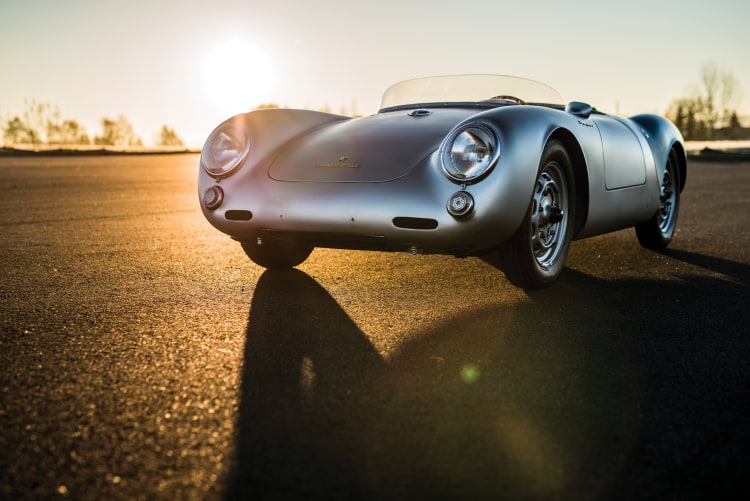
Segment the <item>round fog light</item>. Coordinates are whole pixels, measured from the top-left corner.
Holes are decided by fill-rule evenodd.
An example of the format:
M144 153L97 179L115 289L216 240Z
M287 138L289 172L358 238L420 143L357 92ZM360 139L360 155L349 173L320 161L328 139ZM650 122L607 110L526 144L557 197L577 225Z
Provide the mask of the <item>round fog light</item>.
M447 205L447 209L450 214L455 217L464 217L470 214L473 209L474 203L473 197L467 191L458 191L449 198Z
M210 210L214 210L218 208L223 202L224 194L222 188L218 186L212 186L206 190L203 195L203 202L206 208Z

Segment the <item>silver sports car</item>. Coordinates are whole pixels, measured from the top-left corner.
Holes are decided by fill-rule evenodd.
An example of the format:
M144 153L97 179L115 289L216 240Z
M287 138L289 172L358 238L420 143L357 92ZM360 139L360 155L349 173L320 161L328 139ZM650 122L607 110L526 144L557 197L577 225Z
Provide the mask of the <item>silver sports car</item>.
M510 282L525 288L541 288L554 282L562 272L571 241L634 226L641 245L655 250L668 245L675 231L680 193L686 181L686 156L681 134L671 122L654 114L624 118L602 113L584 102L564 102L557 92L545 85L525 79L494 75L462 75L424 78L397 83L385 91L376 114L360 118L296 109L258 110L234 116L218 126L208 137L202 152L199 171L199 198L204 215L213 226L237 240L253 262L268 268L290 268L303 262L316 247L450 254L459 257L493 254Z

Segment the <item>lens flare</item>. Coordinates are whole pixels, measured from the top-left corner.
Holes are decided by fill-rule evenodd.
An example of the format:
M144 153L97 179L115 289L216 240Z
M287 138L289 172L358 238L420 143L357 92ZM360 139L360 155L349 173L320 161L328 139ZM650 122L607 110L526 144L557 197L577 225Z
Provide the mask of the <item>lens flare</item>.
M462 381L467 384L472 384L476 382L480 377L480 370L476 365L472 364L467 364L462 367L460 374Z

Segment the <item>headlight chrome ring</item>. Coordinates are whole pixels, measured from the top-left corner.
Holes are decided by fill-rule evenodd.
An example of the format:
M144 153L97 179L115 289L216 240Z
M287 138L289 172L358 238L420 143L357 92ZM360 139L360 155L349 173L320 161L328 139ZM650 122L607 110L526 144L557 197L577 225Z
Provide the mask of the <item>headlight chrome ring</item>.
M491 128L483 124L465 124L455 129L447 136L442 145L440 154L443 171L451 179L460 183L469 183L480 179L489 172L498 160L500 153L500 148L497 136Z
M212 132L206 142L201 154L201 162L205 171L214 178L221 178L231 175L245 160L250 150L250 140L244 127L238 122L236 118L223 123Z

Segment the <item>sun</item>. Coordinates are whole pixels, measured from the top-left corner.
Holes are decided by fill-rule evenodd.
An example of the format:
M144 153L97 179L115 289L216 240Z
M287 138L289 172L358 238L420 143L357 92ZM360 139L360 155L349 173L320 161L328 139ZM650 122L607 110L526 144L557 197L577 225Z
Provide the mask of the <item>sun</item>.
M232 114L248 111L262 103L270 102L276 77L275 66L272 59L263 51L256 46L241 39L235 38L219 44L209 53L203 65L202 72L204 89L211 104L223 113Z

